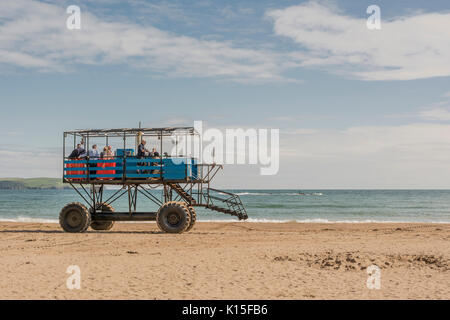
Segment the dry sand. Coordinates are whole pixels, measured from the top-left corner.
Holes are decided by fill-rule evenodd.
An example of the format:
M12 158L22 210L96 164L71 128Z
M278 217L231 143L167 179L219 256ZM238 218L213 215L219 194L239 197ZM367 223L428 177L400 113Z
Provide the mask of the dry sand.
M164 234L159 232L155 224L116 224L111 231L74 234L63 233L57 224L17 223L0 223L0 299L383 299L450 299L450 224L312 224L290 223L277 224L265 223L197 223L191 232L179 235ZM78 265L81 270L81 290L69 290L66 286L66 270L69 265ZM373 264L381 267L381 290L370 290L366 287L367 273L366 267Z

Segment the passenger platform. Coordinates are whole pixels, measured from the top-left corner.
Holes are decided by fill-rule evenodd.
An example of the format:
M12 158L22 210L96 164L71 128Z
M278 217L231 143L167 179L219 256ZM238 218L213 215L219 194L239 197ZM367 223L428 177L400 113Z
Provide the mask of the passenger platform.
M129 157L110 157L107 159L64 159L64 180L79 183L91 183L93 182L105 184L120 184L137 181L141 183L145 180L145 183L177 182L189 182L199 180L199 171L196 159L192 158L166 158L136 157L133 156Z

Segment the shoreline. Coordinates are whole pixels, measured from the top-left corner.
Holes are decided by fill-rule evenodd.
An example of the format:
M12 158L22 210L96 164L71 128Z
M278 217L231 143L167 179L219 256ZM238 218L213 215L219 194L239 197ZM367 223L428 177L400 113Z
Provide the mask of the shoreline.
M204 220L198 219L197 223L241 223L284 224L288 223L299 224L332 224L330 225L339 224L434 224L438 225L445 224L450 224L450 222L444 221L403 221L383 220L379 221L375 220L341 220L335 221L319 218L315 219L295 220L281 220L260 218L249 218L249 219L240 221L236 219L234 220L223 220L219 219L215 220ZM25 223L48 224L59 224L58 219L34 218L20 217L12 219L4 218L0 218L0 224L5 223ZM118 221L117 224L132 224L137 223L148 224L148 223L152 224L157 223L154 221Z
M161 233L155 224L133 223L119 223L107 232L89 230L85 233L73 234L63 232L57 224L0 222L0 267L2 271L0 275L0 299L251 299L450 299L450 224L392 223L341 224L299 223L215 223L199 222L189 233L177 234ZM381 273L381 290L371 290L366 287L367 269L371 265L379 266ZM79 266L81 273L81 290L69 290L66 286L68 266Z

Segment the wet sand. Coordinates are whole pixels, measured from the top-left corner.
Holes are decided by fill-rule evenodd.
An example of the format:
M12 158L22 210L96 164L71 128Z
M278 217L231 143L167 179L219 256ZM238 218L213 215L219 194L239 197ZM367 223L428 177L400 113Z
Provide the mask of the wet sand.
M450 299L450 224L313 224L291 223L197 223L191 232L179 235L160 233L154 223L129 224L116 224L111 231L99 232L90 230L83 234L63 233L57 224L20 223L1 222L0 227L0 299ZM81 271L81 289L69 290L65 284L69 276L66 272L69 265L78 265ZM381 271L381 289L368 289L366 283L368 276L366 267L377 265Z

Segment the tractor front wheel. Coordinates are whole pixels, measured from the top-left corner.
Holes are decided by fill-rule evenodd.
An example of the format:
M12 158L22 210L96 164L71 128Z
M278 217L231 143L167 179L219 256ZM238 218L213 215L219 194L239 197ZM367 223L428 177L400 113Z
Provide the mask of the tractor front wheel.
M73 202L66 205L61 211L59 217L59 221L60 225L64 231L74 233L78 233L85 232L88 228L91 222L91 215L87 208L82 204L77 202Z
M169 233L181 233L185 231L190 226L191 220L191 214L189 210L184 203L180 202L167 202L160 208L157 214L156 221L159 228L163 231Z

